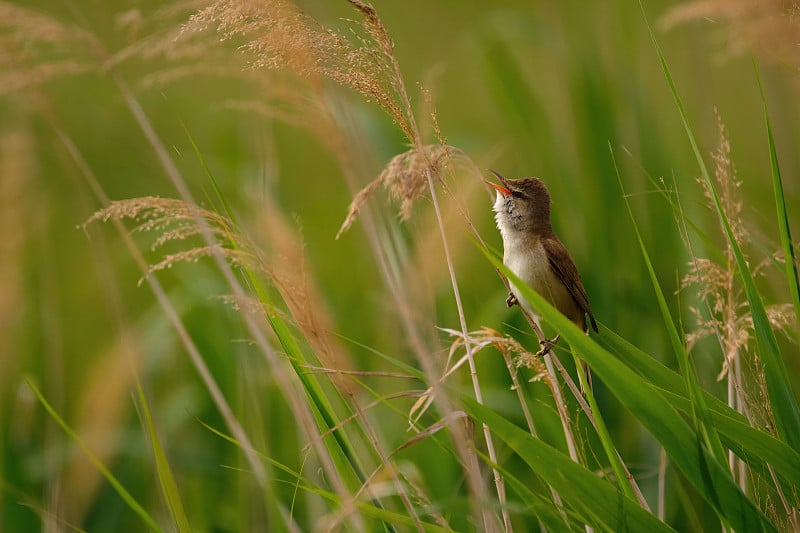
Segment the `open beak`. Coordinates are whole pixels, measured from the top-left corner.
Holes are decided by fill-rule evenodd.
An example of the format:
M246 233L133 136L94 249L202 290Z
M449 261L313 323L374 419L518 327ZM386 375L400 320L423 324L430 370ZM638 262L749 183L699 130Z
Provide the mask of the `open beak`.
M497 177L501 181L502 185L491 182L487 180L484 180L487 184L491 186L501 193L502 195L507 196L511 194L511 192L507 185L506 179L500 174L496 171L492 169L488 170Z

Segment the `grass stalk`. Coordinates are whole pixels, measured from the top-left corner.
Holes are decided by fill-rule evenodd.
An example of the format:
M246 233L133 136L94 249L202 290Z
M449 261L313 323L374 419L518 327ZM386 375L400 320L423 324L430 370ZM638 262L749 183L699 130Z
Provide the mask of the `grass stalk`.
M408 125L409 139L420 154L428 154L425 150L399 63L392 50L393 44L373 8L360 0L347 0L365 15L378 36L377 41L389 63L392 73L390 77ZM474 393L482 404L482 395L468 335L467 327L457 281L444 226L433 177L430 170L431 166L429 161L425 174L435 213L444 251L454 297L457 308L469 364ZM493 469L494 480L502 515L505 531L511 531L510 517L507 510L505 488L502 477L497 470ZM483 431L485 443L491 460L495 465L497 459L491 432L484 426ZM473 491L480 496L483 492L476 483L480 482L480 472L467 472L469 481L473 486ZM496 526L486 510L481 511L485 531L494 531ZM473 450L467 453L474 454Z
M173 523L179 533L190 533L192 529L186 514L178 486L155 426L149 405L140 381L137 374L136 379L136 393L144 425L148 433L156 465L156 470L162 492L163 497Z
M34 384L31 378L26 378L26 382L28 386L48 413L53 419L62 429L81 449L99 471L101 472L108 482L128 506L139 516L149 529L158 533L162 533L163 530L143 507L130 493L104 464L99 459L79 436L69 426L49 403L41 392Z
M467 326L455 271L451 257L434 183L430 170L426 170L426 175L443 246L446 261L458 314L468 361L473 390L477 402L483 405L483 399ZM496 468L492 468L496 490L501 508L504 528L507 532L512 531L510 517L506 504L506 496L504 480ZM483 423L482 427L486 446L489 457L493 464L497 464L497 457L491 433L487 425ZM488 531L494 530L495 526L490 522L488 517L484 515L484 525Z
M580 463L580 459L577 452L577 448L574 435L567 410L565 401L561 391L557 376L556 366L553 362L552 354L549 350L544 356L545 365L548 372L548 378L547 382L555 403L564 435L566 445L571 459L576 463ZM520 307L521 311L537 337L540 345L547 340L538 322L524 309ZM574 383L572 383L572 391L576 398L580 396L580 392L574 387ZM507 286L510 286L507 276L501 273ZM565 378L565 382L569 384L572 381Z
M344 502L348 500L348 491L339 472L333 464L333 460L319 436L319 431L309 407L299 396L292 384L290 378L277 354L267 341L262 330L250 313L245 312L241 315L248 330L273 371L288 403L300 425L308 435L328 478ZM182 199L194 209L195 203L187 185L140 104L120 77L112 72L110 74L133 116L155 153L170 180ZM195 212L195 222L206 244L216 251L212 257L234 295L240 302L246 298L245 293L226 260L216 249L216 240L203 217ZM354 527L361 528L363 524L359 515L351 515ZM261 484L265 483L263 468L258 475ZM153 276L147 276L148 282Z
M589 405L592 415L591 419L616 478L617 485L627 497L638 501L643 508L649 511L649 507L643 495L636 484L634 478L625 466L614 445L599 409L590 383L581 369L581 361L577 353L572 348L573 359L578 370L577 375Z
M708 412L697 379L693 363L680 336L667 304L664 294L657 277L651 260L646 248L623 185L613 148L608 144L614 166L619 186L642 253L657 300L661 315L669 337L674 354L681 370L691 402L693 424L698 430L708 448L719 461L725 460L725 455L717 434L710 422Z
M753 67L762 103L770 163L778 225L783 253L784 267L792 303L794 307L796 321L800 324L800 278L798 274L798 270L794 244L792 240L787 207L785 200L780 168L764 90L757 63L753 56Z
M357 415L361 421L362 426L365 430L374 450L378 452L381 463L391 478L397 492L409 516L413 521L415 527L418 532L423 532L424 528L416 511L409 497L408 492L399 476L399 473L392 462L390 458L383 450L379 442L377 434L356 400L352 402L357 411Z
M242 445L242 449L257 481L262 488L266 483L266 477L260 462L256 457L249 439L234 414L217 383L207 366L199 350L187 330L177 311L172 304L163 287L155 277L146 275L148 271L147 263L122 222L115 219L113 222L128 251L143 274L147 283L178 335L194 366L231 432ZM108 204L110 200L74 142L61 130L57 128L56 132L93 193L102 204Z
M684 129L702 176L710 193L716 212L724 229L725 236L733 252L738 271L742 280L750 308L760 355L764 363L764 376L775 422L775 429L780 438L796 449L800 448L800 411L790 384L786 367L781 355L774 332L767 316L762 298L754 282L753 275L737 242L707 167L701 154L686 112L663 53L649 23L646 23L652 42L681 119ZM713 445L711 449L718 450L714 437L708 435ZM647 21L643 5L640 0L640 7L643 15ZM699 414L704 417L704 411L701 407Z
M527 425L529 433L534 437L539 438L531 412L526 401L522 386L518 378L518 373L510 356L506 350L501 351L512 381L513 386ZM563 502L556 489L549 485L547 485L554 503L556 505L565 525L569 528L570 522L566 513L563 508Z

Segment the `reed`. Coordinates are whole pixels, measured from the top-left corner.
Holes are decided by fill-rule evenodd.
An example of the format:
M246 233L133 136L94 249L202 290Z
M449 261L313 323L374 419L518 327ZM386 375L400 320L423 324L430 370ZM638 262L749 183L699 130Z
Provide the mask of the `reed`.
M7 352L0 359L0 529L303 531L753 530L788 531L800 529L800 410L797 399L798 282L793 241L795 174L800 162L787 146L800 117L782 99L797 96L785 64L797 13L774 1L754 11L739 1L689 2L659 14L621 4L600 8L463 5L463 12L428 3L373 5L357 0L321 5L283 0L221 0L62 12L0 2L0 158L0 218L3 222L0 311ZM502 265L483 170L492 165L510 176L539 174L559 206L553 223L575 256L601 327L589 337L525 287L521 288L542 314L545 332L563 336L550 358L539 358L537 336L523 315L503 304L508 280L523 285ZM577 358L587 361L597 379L587 398L580 391ZM754 88L744 96L720 90L731 77ZM737 57L741 50L755 51L765 76ZM727 36L714 47L706 34Z

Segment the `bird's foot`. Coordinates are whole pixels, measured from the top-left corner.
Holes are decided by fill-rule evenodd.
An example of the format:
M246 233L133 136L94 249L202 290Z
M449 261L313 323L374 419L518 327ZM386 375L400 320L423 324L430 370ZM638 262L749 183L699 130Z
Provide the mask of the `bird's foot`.
M509 293L509 295L506 300L507 307L512 307L519 304L519 302L517 298L513 293Z
M540 341L541 349L534 355L538 356L542 356L546 355L551 352L553 348L559 340L560 335L556 335L552 340L545 339Z

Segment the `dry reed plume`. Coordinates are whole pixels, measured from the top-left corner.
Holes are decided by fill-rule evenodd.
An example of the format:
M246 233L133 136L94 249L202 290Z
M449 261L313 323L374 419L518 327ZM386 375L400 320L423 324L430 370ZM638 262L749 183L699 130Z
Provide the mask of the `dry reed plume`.
M686 336L687 348L691 351L702 338L715 337L723 353L723 363L717 379L727 381L727 405L745 415L751 424L769 428L775 428L774 417L768 397L764 375L759 356L751 342L755 334L752 316L744 290L740 283L732 244L726 239L722 262L695 256L689 265L689 271L681 281L682 290L695 286L703 309L692 306L688 307L697 322L696 328ZM740 249L750 240L742 218L743 204L738 191L740 184L730 157L730 143L721 118L717 112L720 145L712 155L715 164L714 183L722 210L729 222L733 237ZM766 500L765 508L780 521L778 508L788 510L785 497L779 487L777 495L770 489L771 481L762 484L760 475L748 468L745 462L731 451L728 455L728 465L733 476L742 490L759 492L761 487L766 487L760 497ZM772 328L776 331L787 330L794 322L793 306L789 304L765 305L766 312ZM714 209L713 196L705 179L699 178L709 208ZM753 274L763 274L764 267L772 263L774 258L769 257L753 268ZM721 220L720 225L723 235L725 230Z
M18 91L63 77L88 72L97 69L97 62L92 51L98 45L93 35L75 26L64 23L48 15L9 3L0 1L0 95Z
M194 246L176 253L165 255L161 261L150 266L146 275L162 270L171 268L176 263L191 262L220 253L233 265L257 269L258 265L249 243L245 242L227 219L218 213L187 204L183 200L154 197L143 197L111 202L108 206L97 211L83 224L84 228L95 221L124 220L131 220L137 223L134 232L154 232L158 234L150 248L154 250L168 243L182 241L199 236L201 231L196 222L198 216L202 217L208 225L209 230L216 236L219 242L227 242L227 247L220 244L213 246Z
M302 244L274 205L269 205L269 198L261 198L267 205L258 206L264 220L255 227L264 229L264 241L271 250L271 259L265 259L260 251L228 220L218 213L191 206L180 200L155 197L144 197L112 202L106 207L96 212L84 223L83 228L96 221L131 220L135 222L134 233L152 233L156 235L150 249L155 250L169 243L189 241L186 249L166 255L157 263L150 265L146 275L170 268L177 263L196 262L220 251L233 266L244 267L252 271L267 274L280 293L287 306L293 322L301 329L323 366L332 369L345 369L350 366L344 353L329 333L332 329L330 318L325 315L321 296L306 271ZM214 247L193 245L192 239L199 236L200 232L195 220L195 213L199 213L219 242L228 244ZM230 295L222 298L236 308L248 312L263 311L263 304L253 297L243 301ZM349 390L352 386L334 374L332 378L342 390ZM268 309L269 313L277 313L277 309Z
M424 195L428 188L428 174L440 179L452 153L463 156L462 152L455 148L444 145L437 144L424 146L422 150L414 148L394 157L383 170L380 175L357 193L350 204L346 218L337 234L337 238L350 228L369 197L379 186L383 186L388 192L391 198L400 202L400 213L401 219L405 220L409 218L413 206L417 199Z
M363 34L354 34L355 42L340 33L322 26L292 3L284 0L268 0L260 3L247 0L220 0L199 11L184 25L181 35L201 32L213 26L223 40L239 39L243 41L240 48L247 56L251 67L287 70L314 83L319 83L325 78L352 88L379 105L393 118L408 137L413 138L407 116L402 109L397 92L399 88L387 52L391 53L392 45L371 7L355 0L350 1L367 19L359 26Z
M152 63L140 83L145 86L161 85L191 76L204 75L229 76L241 70L211 39L177 40L182 30L177 23L207 3L201 0L183 0L160 8L151 13L145 13L136 8L120 11L114 18L115 29L129 41L119 50L107 50L94 34L74 24L64 22L46 13L0 0L0 95L40 86L50 81L85 73L108 73L120 65L135 59ZM162 63L152 62L157 59Z
M659 22L662 29L669 29L679 24L694 21L705 20L714 22L721 21L727 26L726 31L720 35L723 48L727 54L733 56L754 51L764 54L774 61L790 63L796 67L800 66L800 3L796 0L762 0L755 2L748 0L698 0L677 5L669 9Z
M682 280L682 288L696 287L698 297L705 306L705 311L693 306L688 307L698 323L695 330L686 335L689 351L702 339L709 336L717 336L724 353L724 361L717 379L735 379L730 374L732 368L737 365L741 354L747 351L754 334L753 323L743 289L738 282L737 268L732 248L726 240L724 264L705 258L694 258L689 264L689 271ZM730 143L721 118L717 114L720 145L712 155L715 165L715 184L722 208L728 220L737 243L741 248L748 240L748 233L742 218L743 203L738 191L741 183L737 178L735 168L730 158ZM767 316L775 330L785 330L793 322L794 314L790 304L766 305ZM713 208L712 196L704 179L698 178L698 182L703 189L708 207ZM763 273L764 268L774 260L770 256L754 268L754 273ZM760 379L760 372L755 375Z
M531 369L536 373L529 381L536 381L549 378L549 374L541 357L526 350L517 340L510 336L501 334L493 329L486 327L479 330L469 332L466 338L461 331L447 328L441 329L453 339L450 346L445 371L442 376L442 382L468 362L468 355L463 356L454 362L453 359L456 353L469 345L473 356L477 354L485 348L492 346L513 363L514 368L522 367ZM433 402L433 389L429 387L411 407L408 414L410 425L412 429ZM516 374L512 372L512 376L516 382Z
M237 40L252 70L288 71L311 84L317 94L325 79L353 89L369 101L377 103L394 121L412 145L409 151L392 159L377 178L359 191L351 203L339 235L349 228L372 193L382 185L392 198L400 201L400 218L407 218L414 202L426 193L428 174L439 177L450 153L454 151L442 145L425 146L420 137L403 80L393 51L394 45L373 7L358 0L347 0L363 17L363 22L352 24L350 36L323 26L302 12L293 3L283 0L256 2L245 0L221 0L199 11L182 27L181 38L196 34L213 27L223 40ZM231 102L231 106L253 110L294 123L308 112L298 115L292 110L309 108L310 100L298 102L296 86L278 92L276 100L291 104L289 111L274 104ZM332 136L323 132L317 137L329 143ZM303 125L311 125L312 131L320 127L307 119ZM325 118L326 113L316 112L313 118Z
M126 35L128 44L104 59L103 67L107 70L127 62L138 60L148 63L148 67L138 83L144 88L161 88L185 79L196 79L200 77L229 78L240 77L243 64L219 45L218 38L210 33L194 35L191 39L183 38L182 24L190 15L208 4L205 0L183 0L159 8L149 14L135 8L120 12L115 18L115 24L118 31Z

